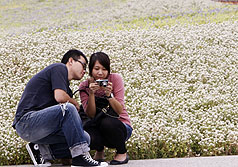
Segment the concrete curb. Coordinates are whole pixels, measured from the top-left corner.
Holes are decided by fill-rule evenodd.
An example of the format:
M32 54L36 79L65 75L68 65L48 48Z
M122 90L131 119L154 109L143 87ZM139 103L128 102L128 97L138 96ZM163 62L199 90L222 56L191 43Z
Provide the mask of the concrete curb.
M130 160L128 164L120 165L109 165L109 167L113 167L111 166L118 167L122 166L125 167L238 167L238 155L233 155L235 156L220 156L202 157L182 158L168 158L162 159L164 158L158 159L136 160ZM26 165L20 165L2 166L5 167L34 167L34 166L30 164ZM53 164L52 167L59 167L63 165L57 164ZM68 166L63 166L66 167L70 167Z

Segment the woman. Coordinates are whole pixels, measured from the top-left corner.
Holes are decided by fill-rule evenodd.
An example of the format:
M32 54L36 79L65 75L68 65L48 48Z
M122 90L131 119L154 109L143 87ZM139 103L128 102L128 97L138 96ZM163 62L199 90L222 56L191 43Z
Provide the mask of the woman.
M90 148L96 151L94 158L95 159L103 161L105 157L104 156L104 146L116 149L116 153L113 160L109 163L112 165L116 165L128 163L129 159L126 148L125 143L131 135L132 131L131 122L128 114L125 107L124 100L124 86L123 81L120 75L115 73L110 73L110 60L107 54L102 52L98 52L91 55L89 65L89 74L91 78L81 83L79 88L80 92L80 96L84 111L90 118L94 118L98 113L98 108L96 104L95 100L99 98L106 99L111 107L119 116L119 118L107 116L100 118L100 123L96 125L91 121L84 126L84 129L90 134L91 140ZM103 80L108 78L108 84L106 81L106 85L99 84L98 80Z

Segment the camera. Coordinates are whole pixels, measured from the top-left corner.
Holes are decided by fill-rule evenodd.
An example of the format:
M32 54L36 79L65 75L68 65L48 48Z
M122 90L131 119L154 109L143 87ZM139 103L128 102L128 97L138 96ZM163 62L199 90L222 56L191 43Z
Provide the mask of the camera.
M108 79L102 79L104 80L98 79L100 80L96 80L96 81L101 88L101 86L106 87L108 84Z

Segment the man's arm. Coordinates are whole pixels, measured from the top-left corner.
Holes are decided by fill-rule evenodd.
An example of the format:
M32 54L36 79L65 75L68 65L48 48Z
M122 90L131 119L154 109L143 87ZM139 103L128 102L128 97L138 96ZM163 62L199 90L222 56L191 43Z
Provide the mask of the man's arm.
M64 90L60 89L55 89L54 92L54 96L55 100L59 103L66 103L67 101L73 104L77 109L78 111L80 107L77 101L69 96Z

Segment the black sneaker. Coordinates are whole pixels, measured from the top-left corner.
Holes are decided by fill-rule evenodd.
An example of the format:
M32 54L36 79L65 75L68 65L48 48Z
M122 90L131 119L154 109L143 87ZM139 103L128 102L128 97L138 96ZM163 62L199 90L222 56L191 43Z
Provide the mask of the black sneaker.
M104 167L108 166L109 165L105 162L100 162L96 161L93 159L91 157L89 153L84 153L86 154L80 155L72 159L72 163L71 167L89 166Z
M45 162L45 161L40 153L38 144L30 143L29 142L26 146L26 148L34 164L34 166L51 166L51 163L49 162Z

